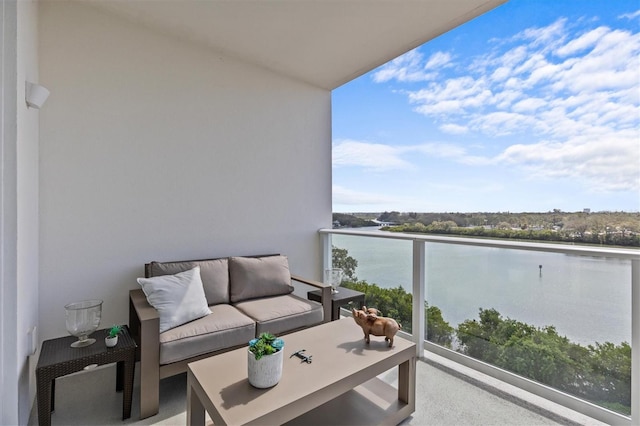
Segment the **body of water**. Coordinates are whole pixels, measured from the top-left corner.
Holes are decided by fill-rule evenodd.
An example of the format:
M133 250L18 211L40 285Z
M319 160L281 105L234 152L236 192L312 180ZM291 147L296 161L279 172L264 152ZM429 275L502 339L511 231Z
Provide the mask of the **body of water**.
M466 319L478 319L479 308L494 308L506 317L537 326L555 326L559 334L584 345L607 341L617 344L631 341L631 262L627 260L526 251L426 243L427 302L441 309L445 320L455 327ZM356 272L357 278L386 288L401 286L410 293L412 286L412 242L408 241L337 235L332 235L333 245L347 250L358 262Z

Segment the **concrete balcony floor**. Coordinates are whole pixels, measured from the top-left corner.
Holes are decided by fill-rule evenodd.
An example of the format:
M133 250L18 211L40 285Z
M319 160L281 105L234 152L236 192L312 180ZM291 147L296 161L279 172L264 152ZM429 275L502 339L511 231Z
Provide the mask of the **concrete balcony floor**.
M401 425L598 425L602 423L489 377L427 352L424 359L417 362L416 412ZM56 410L52 414L52 425L186 425L186 373L162 380L161 385L160 413L144 420L139 420L139 378L137 373L133 399L132 418L121 421L122 403L122 394L115 392L115 363L89 372L78 373L58 379L56 383ZM397 368L379 376L391 384L397 379ZM29 425L38 425L37 412L34 407Z

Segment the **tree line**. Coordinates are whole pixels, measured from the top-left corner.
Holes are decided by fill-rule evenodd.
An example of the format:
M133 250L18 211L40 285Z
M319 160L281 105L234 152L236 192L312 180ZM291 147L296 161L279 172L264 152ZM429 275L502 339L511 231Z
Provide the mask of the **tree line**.
M515 229L503 226L495 228L479 227L464 228L456 226L454 222L440 222L436 221L426 226L421 223L407 224L381 228L393 232L419 233L432 234L444 234L460 236L482 237L506 239L545 241L568 243L610 245L628 247L640 247L640 233L628 231L606 231L601 233L591 232L578 233L572 230L531 229Z
M446 234L464 236L562 242L567 243L611 245L633 247L640 247L640 213L618 212L563 212L557 208L552 211L539 213L517 213L505 212L489 213L485 212L473 213L419 213L415 212L403 213L395 211L381 213L377 217L378 221L391 223L394 225L383 229L394 232L405 232L435 234ZM334 214L334 221L349 227L372 226L371 214L350 215L344 214Z
M618 345L608 342L584 346L574 342L559 334L554 326L538 327L502 316L496 309L479 308L479 319L467 319L454 328L443 318L441 310L425 302L426 340L435 343L549 386L626 415L631 415L631 347L626 341ZM358 262L344 249L333 247L333 266L342 268L346 274L343 286L365 293L365 304L369 307L376 307L386 316L396 319L407 333L412 333L412 294L407 292L400 286L389 289L358 279L355 273Z

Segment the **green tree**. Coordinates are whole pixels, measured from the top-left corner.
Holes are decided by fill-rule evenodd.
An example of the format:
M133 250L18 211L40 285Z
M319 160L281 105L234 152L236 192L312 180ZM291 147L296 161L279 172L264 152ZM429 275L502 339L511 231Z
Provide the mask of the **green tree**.
M481 309L479 313L479 320L466 320L458 326L457 337L460 344L459 351L480 360L487 362L525 377L626 414L630 414L631 348L626 342L618 346L608 342L585 347L570 341L565 337L559 335L553 326L537 327L518 321L503 317L494 309Z
M428 341L450 348L451 347L452 339L455 329L447 322L443 318L441 310L436 306L429 306L427 302L425 302L426 320L426 337Z
M351 281L357 281L357 278L355 274L355 271L358 265L357 260L352 257L348 255L347 249L343 249L333 246L332 247L332 264L334 268L341 268L345 274L345 278Z
M333 222L339 222L340 226L343 227L355 228L359 227L376 226L375 222L352 215L341 213L333 213Z
M589 381L590 389L589 395L592 400L603 401L607 403L620 404L627 407L631 406L631 347L628 343L624 342L620 345L615 345L609 341L602 344L598 343L588 346L591 355L590 360L591 373L588 377Z

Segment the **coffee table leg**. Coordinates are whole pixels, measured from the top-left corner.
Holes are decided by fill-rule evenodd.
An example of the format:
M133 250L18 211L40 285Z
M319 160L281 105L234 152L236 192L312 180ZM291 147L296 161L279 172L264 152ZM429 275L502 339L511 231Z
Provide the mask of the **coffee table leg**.
M205 425L205 411L204 407L197 394L193 388L193 380L191 372L189 370L188 374L187 393L187 425L192 426L201 426Z
M398 385L398 399L403 402L411 405L415 404L415 380L416 358L412 357L411 359L402 363L398 366L399 370Z

